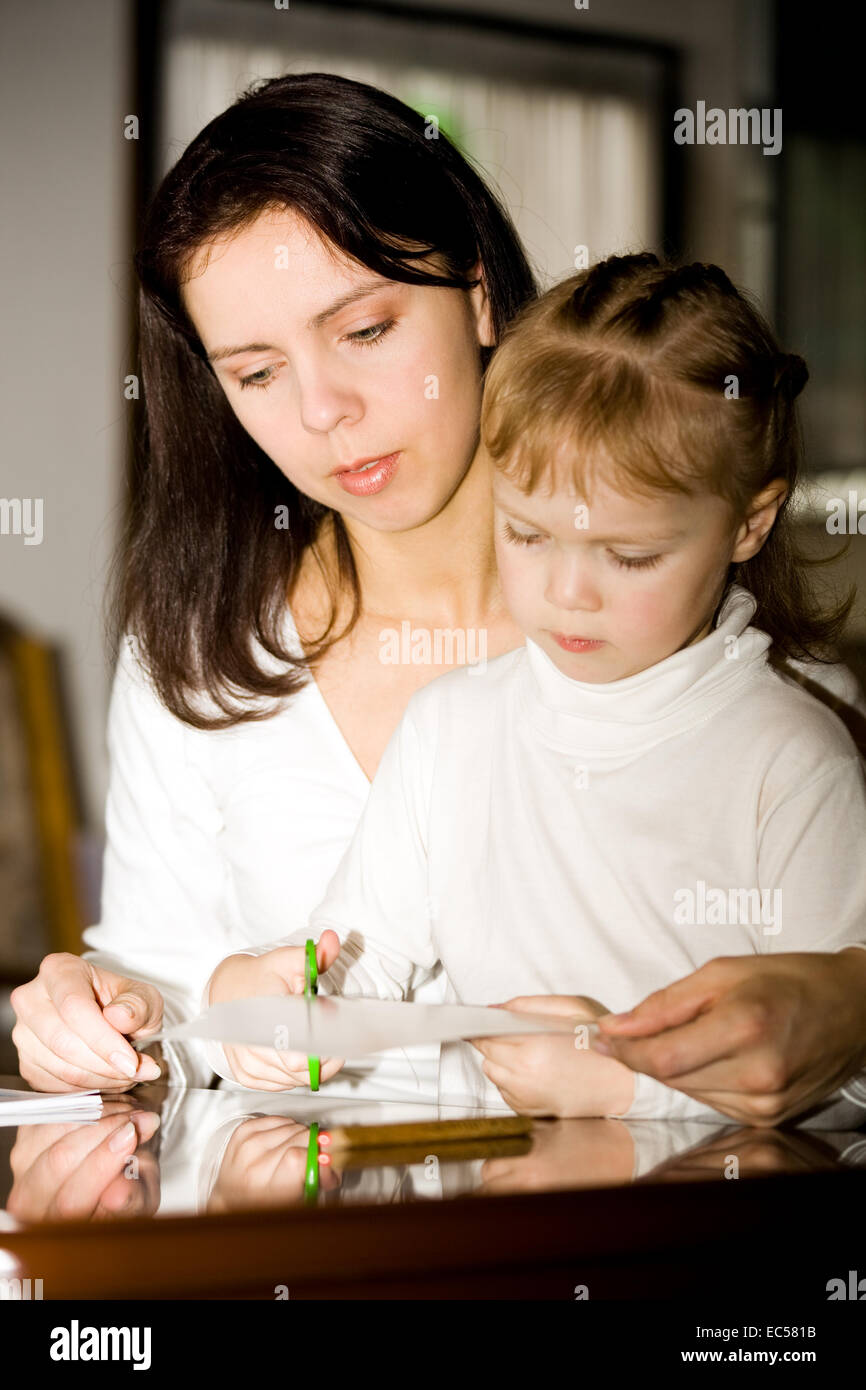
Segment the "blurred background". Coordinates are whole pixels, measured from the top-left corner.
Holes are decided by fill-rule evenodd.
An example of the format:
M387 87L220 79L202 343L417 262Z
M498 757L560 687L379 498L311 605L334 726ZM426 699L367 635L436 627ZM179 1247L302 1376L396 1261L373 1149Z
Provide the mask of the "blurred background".
M850 31L850 8L829 0L820 8L789 0L590 0L404 0L400 3L307 3L296 0L41 0L37 7L1 0L0 145L3 197L0 537L0 980L29 979L46 950L79 950L81 929L97 917L107 769L105 723L112 674L103 637L103 597L110 559L125 512L132 417L140 405L124 398L125 379L137 370L131 259L141 207L190 139L254 79L291 71L330 70L383 87L438 122L500 191L545 286L571 272L581 246L591 259L638 248L720 263L736 282L757 294L787 349L803 353L812 375L801 404L810 473L797 507L800 523L818 551L838 549L840 538L826 533L828 500L866 501L866 269L866 140L858 50ZM778 108L782 114L782 151L765 156L760 145L674 143L674 112L701 102L717 108ZM843 655L866 680L866 534L853 534L846 557L823 582L860 585Z

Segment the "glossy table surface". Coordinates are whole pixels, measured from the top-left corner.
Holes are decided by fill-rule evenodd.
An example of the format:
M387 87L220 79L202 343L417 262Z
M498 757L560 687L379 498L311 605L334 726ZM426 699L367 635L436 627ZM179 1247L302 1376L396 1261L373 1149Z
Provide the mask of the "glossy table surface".
M828 1239L834 1211L836 1237L844 1232L852 1203L862 1211L866 1157L866 1127L841 1131L800 1125L774 1130L695 1122L537 1119L527 1138L421 1145L415 1153L350 1155L320 1168L320 1191L314 1208L302 1200L310 1126L465 1117L473 1112L438 1106L235 1089L183 1090L159 1082L104 1101L95 1121L0 1126L0 1264L10 1271L49 1279L51 1297L275 1296L270 1289L291 1286L294 1296L404 1296L414 1286L425 1296L490 1296L491 1290L552 1297L591 1266L597 1289L609 1278L616 1297L638 1276L641 1262L667 1251L663 1286L671 1292L687 1287L696 1241L704 1251L757 1221L790 1235L794 1208L804 1237ZM113 1152L111 1141L133 1117L133 1146ZM23 1086L19 1078L4 1077L0 1086Z

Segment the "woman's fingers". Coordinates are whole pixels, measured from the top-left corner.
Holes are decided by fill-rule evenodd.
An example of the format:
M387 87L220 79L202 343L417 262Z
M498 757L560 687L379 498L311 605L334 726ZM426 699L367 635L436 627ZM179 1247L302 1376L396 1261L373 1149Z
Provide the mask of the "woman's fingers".
M46 1214L63 1218L92 1216L99 1205L103 1194L123 1170L138 1146L139 1140L138 1129L131 1118L121 1118L81 1164L75 1167L56 1192Z
M83 959L65 953L46 956L35 979L12 991L11 1000L19 1025L13 1036L18 1047L22 1072L33 1086L32 1076L40 1069L59 1077L65 1087L92 1086L111 1081L143 1079L139 1072L139 1057L122 1033L105 1019L96 992L100 983L110 988L113 977L106 973L104 982ZM40 1045L31 1056L27 1049L34 1038Z
M137 1038L159 1029L162 1023L164 1006L161 994L155 987L143 982L125 980L118 982L119 987L112 986L111 997L104 1005L104 1016L120 1032L132 1038Z
M19 1021L12 1030L12 1039L19 1052L19 1069L22 1076L33 1089L59 1092L82 1089L123 1090L135 1084L136 1080L120 1073L116 1067L113 1074L101 1059L94 1054L69 1031L58 1017L54 1027L46 1019L54 1009L49 1004L39 1024L53 1041L49 1047L28 1025Z
M648 1036L686 1023L708 1008L718 997L725 984L723 969L727 962L723 958L709 962L689 976L651 994L633 1009L623 1014L606 1014L597 1019L603 1035L608 1038Z

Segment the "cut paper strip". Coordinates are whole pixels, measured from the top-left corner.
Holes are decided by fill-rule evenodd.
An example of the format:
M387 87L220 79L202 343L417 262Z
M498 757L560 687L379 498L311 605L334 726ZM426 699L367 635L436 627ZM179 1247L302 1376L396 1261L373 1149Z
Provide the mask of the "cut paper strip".
M494 1007L452 1004L432 1005L375 999L328 996L307 999L299 995L252 998L218 1003L195 1019L137 1041L138 1048L160 1039L206 1038L235 1045L271 1047L326 1058L357 1058L390 1048L474 1038L536 1034L576 1034L579 1030L588 1038L599 1032L596 1024L560 1015L520 1012Z

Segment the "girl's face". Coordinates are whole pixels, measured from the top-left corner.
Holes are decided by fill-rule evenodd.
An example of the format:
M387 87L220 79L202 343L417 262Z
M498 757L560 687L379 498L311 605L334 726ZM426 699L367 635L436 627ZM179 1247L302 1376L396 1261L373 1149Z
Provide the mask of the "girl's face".
M727 501L712 494L659 493L651 498L624 495L597 483L590 506L568 492L525 494L496 470L494 474L496 553L505 600L516 623L572 679L592 683L612 682L638 673L706 635L723 592L730 562L747 558L764 540L748 522L739 526Z
M480 345L492 344L490 315L482 285L470 292L392 282L341 255L294 212L271 212L215 248L207 266L200 255L182 291L184 303L232 408L247 432L299 490L347 517L379 530L400 531L425 523L444 507L469 469L477 446L481 385ZM366 472L340 472L379 459Z

